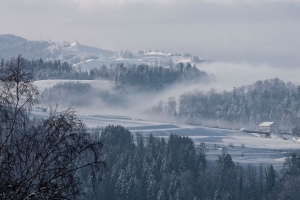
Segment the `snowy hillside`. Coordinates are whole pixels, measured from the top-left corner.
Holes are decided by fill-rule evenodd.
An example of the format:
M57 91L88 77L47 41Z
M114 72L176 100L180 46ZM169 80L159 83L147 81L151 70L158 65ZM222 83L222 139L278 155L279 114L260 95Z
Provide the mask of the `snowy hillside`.
M12 35L6 34L2 34L4 35L0 35L0 58L8 59L12 57L16 57L19 53L20 54L24 57L30 59L37 59L42 58L44 59L52 57L54 54L46 49L55 43L47 41L30 41L20 37Z
M39 88L37 89L41 92L45 90L46 88L48 89L54 86L55 85L63 83L67 83L71 82L76 83L85 83L89 84L93 87L96 88L100 88L103 90L107 90L112 89L112 87L111 83L107 80L73 80L67 79L69 80L60 79L56 79L54 80L44 80L34 81L34 84Z
M75 43L70 44L70 46L65 47L61 49L61 53L68 55L71 55L84 54L82 53L87 54L102 57L112 57L114 54L114 52L98 48L88 46L80 44L79 42L75 42Z
M171 66L180 62L185 63L189 62L193 64L205 61L204 60L196 56L189 54L179 54L167 53L163 51L159 51L154 49L141 50L136 53L132 53L131 51L127 50L116 52L102 49L81 44L77 41L73 43L66 41L62 43L47 41L31 41L17 36L6 34L0 35L0 58L9 59L20 54L25 58L30 60L35 59L54 60L58 59L62 61L66 61L78 68L80 66L82 70L89 70L104 65L108 66L113 63L136 64L146 64L150 66Z
M153 50L148 50L148 51L136 54L130 52L128 56L122 56L124 55L121 51L115 54L116 55L112 58L108 58L90 59L84 61L73 65L74 67L78 67L80 66L82 70L89 70L95 67L99 67L103 65L108 65L112 63L122 63L126 65L133 64L146 64L150 66L172 66L180 62L185 63L189 62L192 64L196 64L200 62L204 62L204 60L195 56L189 55L191 54L186 55L167 53L161 51ZM128 52L128 50L126 50L122 52Z
M96 59L102 57L109 57L113 56L116 52L101 49L99 48L83 45L78 42L72 44L68 42L61 43L49 41L32 41L16 36L8 34L0 35L0 58L8 59L12 57L16 57L20 53L24 58L31 59L37 59L52 60L59 59L63 61L67 61L73 64L85 61L91 59Z

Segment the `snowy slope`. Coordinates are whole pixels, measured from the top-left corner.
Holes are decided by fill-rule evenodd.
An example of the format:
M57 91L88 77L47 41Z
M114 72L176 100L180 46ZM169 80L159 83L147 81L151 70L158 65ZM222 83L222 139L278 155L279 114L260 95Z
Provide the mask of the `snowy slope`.
M19 53L20 54L24 57L28 59L37 59L41 58L45 59L51 57L52 55L53 54L46 49L50 46L54 44L53 43L48 41L30 41L20 37L12 35L6 34L2 34L4 35L0 35L0 58L9 59L13 57L17 57Z
M37 59L52 60L59 59L63 61L67 61L71 63L78 63L90 59L96 59L100 57L109 57L114 56L115 52L102 49L94 47L83 45L77 42L71 44L68 42L61 43L49 41L32 41L13 35L5 34L0 36L0 58L9 59L12 57L16 57L20 53L24 58L31 59Z
M94 47L83 45L77 42L74 43L67 47L65 47L61 49L61 53L69 55L75 55L84 53L85 54L93 55L99 57L112 57L115 53L115 52L102 49Z
M113 57L108 58L92 59L86 60L82 62L74 64L73 66L76 67L80 66L82 70L89 70L95 67L99 67L103 65L107 66L112 63L122 63L126 65L133 64L146 64L150 66L169 66L174 65L180 62L185 63L189 62L193 65L199 63L197 62L192 61L190 57L176 56L170 53L156 52L148 52L150 53L140 54L133 54L133 58ZM200 62L204 62L203 58L202 60L201 58Z
M73 82L78 83L76 82L83 83L87 83L91 85L91 86L96 88L100 88L104 90L108 90L112 88L112 87L111 83L107 80L68 80L58 79L55 79L51 80L42 80L34 81L34 83L38 88L38 89L41 93L44 89L53 87L54 85L62 83Z
M25 58L30 59L36 59L53 60L58 59L62 61L67 61L75 67L81 67L81 70L89 70L96 67L97 68L103 65L108 66L113 63L136 64L146 64L150 66L171 66L177 63L181 62L185 63L189 62L193 64L205 61L202 59L189 54L185 55L166 53L162 51L152 50L147 50L134 54L127 50L118 52L111 51L85 45L81 44L77 41L75 43L65 42L61 43L49 41L32 41L16 36L7 34L5 35L0 35L0 58L9 59L20 54Z

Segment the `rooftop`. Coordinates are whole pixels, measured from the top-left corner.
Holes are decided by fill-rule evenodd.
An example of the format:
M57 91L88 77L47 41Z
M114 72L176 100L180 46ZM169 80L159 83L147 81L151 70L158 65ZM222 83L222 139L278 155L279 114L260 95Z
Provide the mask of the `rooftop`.
M259 127L264 127L269 126L275 123L273 122L264 122L260 124Z

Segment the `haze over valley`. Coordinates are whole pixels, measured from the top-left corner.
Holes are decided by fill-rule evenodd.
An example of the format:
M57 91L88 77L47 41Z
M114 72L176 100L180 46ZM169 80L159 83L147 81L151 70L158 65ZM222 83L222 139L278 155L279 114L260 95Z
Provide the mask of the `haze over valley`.
M4 0L0 8L1 27L0 34L0 199L151 199L235 200L259 199L266 200L298 200L300 193L300 93L299 14L300 2L292 0L263 0L259 2L246 0L178 1L110 0L87 0L47 1L23 0L18 3Z

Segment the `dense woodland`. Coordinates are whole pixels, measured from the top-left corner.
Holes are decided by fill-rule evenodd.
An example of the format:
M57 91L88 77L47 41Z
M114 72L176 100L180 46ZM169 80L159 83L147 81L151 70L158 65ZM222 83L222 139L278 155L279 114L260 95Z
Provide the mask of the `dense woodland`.
M173 67L149 67L146 65L141 64L137 66L133 65L128 67L124 67L123 65L119 65L116 70L116 73L114 78L116 87L120 89L125 89L129 86L131 87L135 87L141 90L158 90L162 89L164 85L183 82L187 83L207 83L215 81L215 77L213 75L209 75L205 72L198 69L195 65L193 66L188 62L185 66L183 63L179 63Z
M230 127L242 127L240 126L256 127L260 123L264 121L276 121L284 131L286 128L290 129L300 123L300 86L296 86L291 83L286 83L277 78L268 80L255 82L254 84L235 88L231 91L217 92L213 89L208 92L195 91L182 94L178 99L171 98L166 102L160 102L147 112L155 116L160 116L161 120L180 119L185 119L187 122L199 124L203 123L204 124L209 120L213 120L215 126L226 126L226 122Z
M193 66L189 63L184 64L180 63L173 67L164 67L160 66L152 67L143 64L137 65L133 64L125 67L123 64L112 64L108 67L104 65L87 71L80 68L75 68L67 62L61 62L60 60L50 61L44 61L41 59L29 61L30 60L25 60L26 64L33 72L35 80L58 79L88 80L101 79L106 79L114 82L116 88L122 90L134 87L140 91L159 90L163 89L163 87L169 84L185 82L194 83L207 83L215 81L216 79L213 75L209 75L205 72L198 69L195 65ZM5 60L1 59L1 66L5 65Z
M105 128L101 132L101 141L104 145L102 153L103 158L107 163L109 170L104 176L100 185L95 188L97 191L86 198L91 199L128 199L167 200L171 199L176 200L180 199L185 200L189 199L208 200L218 199L227 200L244 200L263 199L267 200L282 199L299 200L300 183L300 154L293 153L287 158L281 171L277 173L272 165L261 164L257 166L250 165L244 166L235 163L225 149L220 154L215 162L208 164L206 157L207 148L204 143L196 147L190 138L171 134L167 139L154 137L150 134L147 138L138 134L134 136L122 126L110 126Z

